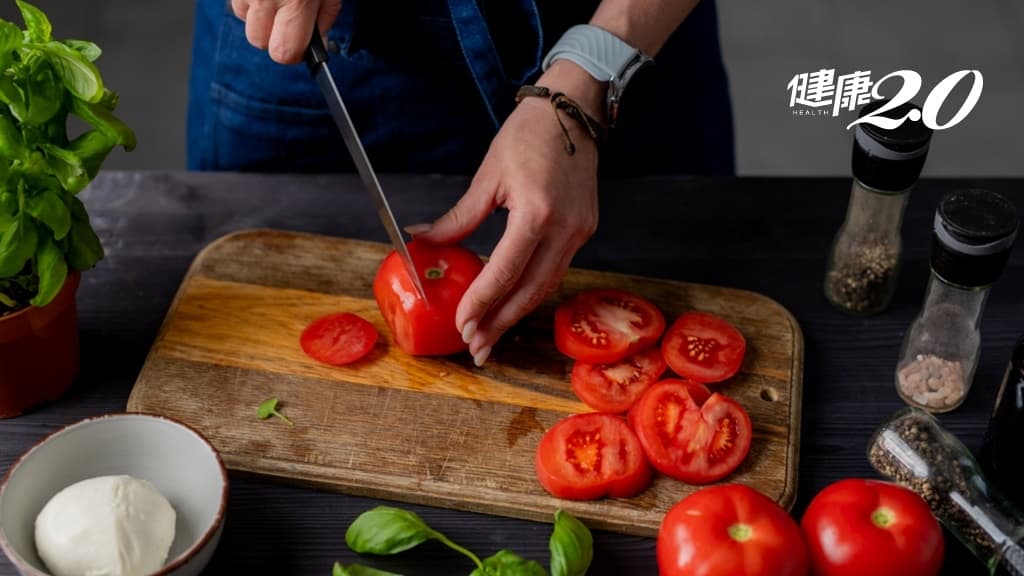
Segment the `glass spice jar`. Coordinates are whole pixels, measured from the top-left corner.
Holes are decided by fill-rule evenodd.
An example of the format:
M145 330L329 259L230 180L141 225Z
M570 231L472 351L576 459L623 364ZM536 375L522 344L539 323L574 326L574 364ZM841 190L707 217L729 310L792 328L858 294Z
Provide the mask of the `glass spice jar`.
M853 180L845 219L833 241L825 275L824 288L826 297L833 306L845 312L864 315L878 313L888 306L895 289L901 253L901 230L905 206L911 189L916 184L927 157L932 131L921 122L905 121L896 128L887 130L871 124L859 124L855 127L852 160ZM883 113L881 117L902 118L918 108L910 102ZM858 116L863 117L886 104L890 100L878 100L863 107Z
M935 413L950 412L962 403L971 387L980 351L980 323L991 286L1001 275L1013 246L1018 226L1018 218L1014 205L1003 196L983 189L953 191L944 197L936 210L932 235L931 274L922 309L906 332L895 376L896 391L907 403Z
M991 485L968 449L953 435L944 429L930 413L914 407L906 407L897 412L874 433L868 446L868 458L875 470L888 479L914 491L927 503L935 517L986 566L990 574L1024 575L1024 515L998 489Z

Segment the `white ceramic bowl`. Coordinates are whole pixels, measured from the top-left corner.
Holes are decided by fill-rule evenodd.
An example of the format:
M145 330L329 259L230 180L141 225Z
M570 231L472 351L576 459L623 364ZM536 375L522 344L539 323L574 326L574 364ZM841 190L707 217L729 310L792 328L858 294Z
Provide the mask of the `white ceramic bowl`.
M212 556L222 533L228 495L228 478L219 454L198 432L180 422L160 416L129 413L119 413L90 418L72 424L46 437L14 462L0 486L0 547L23 576L45 576L47 572L36 551L34 540L34 521L43 507L57 492L78 481L98 476L125 474L149 481L167 498L177 513L175 538L163 569L155 574L162 576L192 576L200 574Z

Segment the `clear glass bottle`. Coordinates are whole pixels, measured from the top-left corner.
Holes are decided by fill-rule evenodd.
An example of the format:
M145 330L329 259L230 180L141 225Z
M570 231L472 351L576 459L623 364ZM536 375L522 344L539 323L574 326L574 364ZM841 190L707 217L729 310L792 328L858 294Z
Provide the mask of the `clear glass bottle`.
M866 315L880 312L888 306L895 289L901 254L901 230L905 206L911 189L917 181L926 159L932 131L920 122L905 121L894 129L886 130L871 124L860 124L855 127L852 161L853 180L846 216L832 243L825 276L824 287L826 297L831 304L844 312ZM883 117L902 118L912 110L919 110L918 106L908 103L884 113ZM885 104L889 100L879 100L866 105L860 112L861 118Z
M1018 217L1013 204L1003 196L983 189L953 191L944 197L936 211L932 239L930 279L921 311L906 332L895 376L896 390L906 403L936 413L948 412L958 407L964 400L972 384L980 350L980 323L991 286L1001 274L1011 251L1018 226Z
M936 518L986 566L990 574L1024 575L1024 514L985 478L981 468L968 449L954 436L942 428L934 416L918 408L908 407L897 412L874 433L868 446L868 458L874 468L886 478L916 492L929 506Z

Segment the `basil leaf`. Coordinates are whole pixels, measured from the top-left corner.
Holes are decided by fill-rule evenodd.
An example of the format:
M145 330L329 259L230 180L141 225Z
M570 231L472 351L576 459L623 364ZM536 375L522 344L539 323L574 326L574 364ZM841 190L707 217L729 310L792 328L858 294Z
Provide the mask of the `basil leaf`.
M61 240L69 233L71 226L71 213L57 191L47 190L26 198L26 211L51 229L55 240Z
M345 567L336 562L332 571L332 576L399 576L401 575L355 564Z
M12 51L21 45L22 41L22 32L16 25L8 21L0 20L0 53L7 53Z
M121 145L127 150L133 150L136 144L135 134L125 123L116 117L107 109L101 105L76 99L71 99L72 112L84 120L89 124L106 135L117 144Z
M12 276L19 273L35 252L38 239L37 231L34 225L30 220L21 217L14 220L0 236L0 278Z
M428 540L437 538L438 534L433 530L414 512L386 506L379 506L361 514L349 527L346 533L346 542L351 549L359 553L368 553L381 555L394 554L410 549Z
M64 44L82 54L85 58L91 62L96 61L102 54L102 50L94 42L72 39L68 39L63 41Z
M104 255L104 251L101 242L90 224L90 220L85 208L80 199L73 196L69 198L69 206L72 217L72 225L68 237L68 246L67 255L69 264L75 269L81 271L92 268Z
M0 189L0 215L6 215L12 218L16 215L19 209L17 193L10 188L14 188L12 185L9 189ZM7 228L4 227L0 227L0 233Z
M119 100L119 96L117 93L105 88L104 93L102 97L99 102L100 105L111 111L115 109L118 104Z
M12 79L4 75L0 75L0 101L7 104L13 116L20 121L24 121L27 116L27 105L24 92L16 85Z
M25 100L27 108L27 113L25 117L20 119L23 123L35 126L46 123L60 110L63 103L63 93L51 70L42 67L28 79L26 86Z
M555 522L549 545L551 556L551 576L583 576L587 571L592 561L593 553L593 540L591 532L578 519L559 509L555 514Z
M80 135L68 145L68 150L76 155L81 161L82 166L90 181L95 178L109 152L116 146L116 141L99 130L93 129Z
M0 200L0 231L6 231L8 227L14 223L15 219L12 213L11 213L5 208L2 200ZM0 167L4 164L0 163Z
M48 143L43 143L41 146L46 153L47 163L52 173L56 175L62 186L72 194L76 194L86 187L90 180L81 159L73 152Z
M494 555L483 560L483 567L475 569L470 576L547 576L546 570L537 562L525 559L508 550L501 550Z
M50 41L52 33L52 27L50 22L46 15L38 8L22 0L17 0L17 4L20 10L26 26L26 31L29 39L33 42L41 43Z
M27 151L21 131L16 127L11 119L4 114L0 114L0 157L6 160L23 159Z
M38 245L36 253L36 272L39 278L39 286L37 294L29 302L34 306L41 307L50 303L60 291L64 284L68 272L68 268L63 252L49 236L44 233L43 239Z
M51 65L63 82L66 88L76 97L89 102L97 102L103 97L104 91L101 77L95 65L82 53L60 42L52 41L38 47L47 54Z

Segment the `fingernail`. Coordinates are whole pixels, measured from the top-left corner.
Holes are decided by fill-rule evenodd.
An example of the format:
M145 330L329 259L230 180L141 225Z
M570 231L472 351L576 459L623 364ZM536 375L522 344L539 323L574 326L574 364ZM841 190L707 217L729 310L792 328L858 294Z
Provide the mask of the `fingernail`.
M414 236L420 234L428 232L432 227L432 225L427 223L423 223L419 224L415 224L407 226L404 229L405 232L409 234Z
M473 338L476 333L478 324L476 320L470 320L465 323L462 332L462 338L465 344L469 344Z
M478 367L482 367L488 358L491 352L491 346L485 346L478 351L474 357L474 364Z

